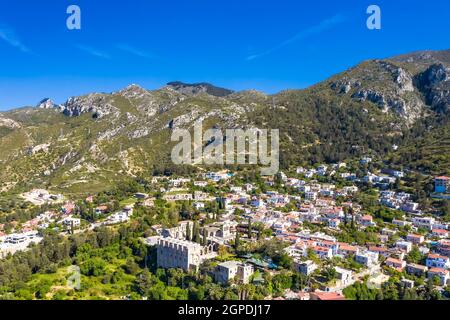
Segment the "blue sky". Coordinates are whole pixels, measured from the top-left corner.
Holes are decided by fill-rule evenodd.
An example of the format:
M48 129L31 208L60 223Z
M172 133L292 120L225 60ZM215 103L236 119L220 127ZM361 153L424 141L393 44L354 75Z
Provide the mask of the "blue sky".
M416 50L450 48L450 2L446 0L381 0L311 1L289 0L268 1L260 0L129 0L125 1L97 0L27 0L13 0L0 2L0 110L36 104L41 98L50 97L60 104L70 96L93 92L112 92L134 82L152 90L170 81L200 82L205 81L236 90L254 88L271 94L288 88L305 88L366 59L387 57ZM366 8L372 4L380 5L382 12L382 30L372 32L366 28ZM82 29L69 31L66 26L66 8L73 3L81 7Z

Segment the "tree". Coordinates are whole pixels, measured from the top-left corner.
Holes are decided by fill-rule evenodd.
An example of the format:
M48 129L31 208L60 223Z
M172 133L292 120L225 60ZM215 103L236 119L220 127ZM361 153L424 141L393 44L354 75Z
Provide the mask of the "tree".
M191 234L190 223L188 223L190 222L186 223L186 240L189 241L191 240Z
M414 246L408 255L407 254L406 261L409 263L420 263L424 256L423 255L418 248L419 247Z
M203 243L203 245L207 245L208 244L207 241L207 233L206 228L204 228L202 233L203 237L202 245Z
M308 284L309 282L309 278L308 276L298 272L295 272L292 277L292 289L295 291L300 291L304 289Z
M273 260L276 262L282 267L289 270L290 269L292 268L293 264L293 259L287 253L283 252L279 257L276 257L279 259Z
M223 257L227 255L228 251L227 252L227 247L222 245L220 245L218 249L218 253L219 257Z
M197 243L200 243L201 241L200 237L200 233L198 221L196 221L194 222L193 231L193 241Z
M291 276L287 273L282 273L276 274L272 279L273 288L276 295L277 294L281 294L287 289L291 288L292 284L292 280Z
M337 277L337 273L334 267L326 267L323 271L322 273L327 282L332 280L336 278Z
M251 239L252 239L252 220L250 216L248 219L248 238Z
M354 212L352 207L349 208L349 213L351 216L351 228L353 229L355 228L354 213Z
M446 221L450 221L450 200L445 199L443 203L442 210L444 218Z
M344 207L344 224L347 225L348 225L348 209L349 211L348 207Z
M235 246L234 246L236 253L239 249L240 241L240 236L239 231L236 231L235 242Z
M128 274L130 274L134 275L138 273L140 269L138 264L135 262L133 258L128 258L125 265L123 267L124 271Z

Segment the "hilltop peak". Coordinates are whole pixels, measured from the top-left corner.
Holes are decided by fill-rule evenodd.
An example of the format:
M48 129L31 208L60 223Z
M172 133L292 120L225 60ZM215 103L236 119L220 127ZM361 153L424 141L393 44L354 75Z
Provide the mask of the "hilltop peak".
M142 86L135 84L131 84L129 85L123 89L117 92L112 93L117 94L127 98L137 98L145 96L149 94L149 91L142 87Z
M441 50L437 51L429 50L416 51L411 53L395 56L388 59L399 62L414 63L435 63L436 61L440 61L446 63L450 63L450 49L445 50Z
M132 92L147 92L147 90L141 86L133 83L134 84L130 84L124 88L114 93L120 94Z
M201 93L206 93L213 96L222 97L232 94L234 91L227 89L215 86L209 83L204 82L200 83L186 83L179 81L175 81L167 83L167 87L176 91L183 94L189 95L193 95Z
M54 103L50 98L45 98L39 102L36 107L36 108L43 109L51 109L59 107L59 106Z

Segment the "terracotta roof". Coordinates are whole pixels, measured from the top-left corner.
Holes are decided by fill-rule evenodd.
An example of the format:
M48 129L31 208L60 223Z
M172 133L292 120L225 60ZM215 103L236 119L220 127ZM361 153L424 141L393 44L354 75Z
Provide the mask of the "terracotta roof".
M329 250L329 248L322 247L318 246L316 246L312 248L315 249L313 250L324 252L328 252Z
M427 268L426 266L418 264L410 263L406 265L408 266L408 267L422 270L426 270Z
M445 275L449 273L449 271L445 269L441 268L432 268L427 271L430 273L434 273L443 274Z
M430 254L426 257L429 259L441 259L446 260L450 259L448 257L437 254Z
M374 252L386 252L389 250L385 247L369 246L368 250Z
M353 246L346 244L340 244L339 246L339 250L350 251L356 251L359 249L355 246Z
M335 292L316 292L309 294L313 297L315 297L319 300L346 300L344 296L342 294Z
M408 234L408 237L419 238L424 237L422 235L412 234Z
M399 265L401 265L405 262L402 260L401 260L393 258L388 258L387 260L386 258L386 263L389 263L387 262Z

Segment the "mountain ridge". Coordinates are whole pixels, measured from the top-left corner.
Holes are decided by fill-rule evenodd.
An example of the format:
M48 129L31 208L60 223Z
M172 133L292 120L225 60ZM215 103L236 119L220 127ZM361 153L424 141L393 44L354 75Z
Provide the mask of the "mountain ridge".
M45 185L69 192L77 192L101 190L123 179L137 176L191 170L196 168L175 167L170 160L170 152L174 144L169 137L174 128L185 128L191 130L195 121L202 120L205 128L279 128L281 136L281 164L284 168L301 164L338 161L367 154L384 155L393 152L392 145L402 146L411 133L421 138L429 128L424 125L443 128L448 125L450 98L450 64L445 53L416 53L396 58L368 60L308 88L299 90L289 90L269 95L254 90L234 91L203 83L189 84L174 82L157 90L148 90L134 84L112 93L94 93L69 98L63 105L56 105L49 99L42 100L36 108L16 109L0 113L0 136L3 152L0 156L0 181L3 192L17 192L35 185ZM446 173L449 165L444 162L438 167L427 166L434 172ZM443 153L448 149L444 140ZM446 58L437 61L437 56Z

